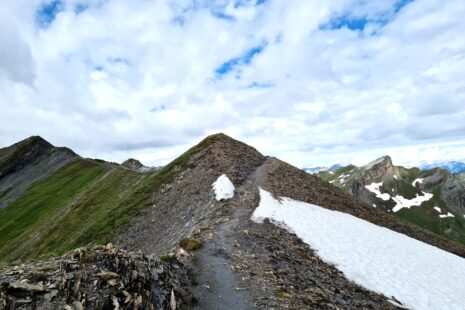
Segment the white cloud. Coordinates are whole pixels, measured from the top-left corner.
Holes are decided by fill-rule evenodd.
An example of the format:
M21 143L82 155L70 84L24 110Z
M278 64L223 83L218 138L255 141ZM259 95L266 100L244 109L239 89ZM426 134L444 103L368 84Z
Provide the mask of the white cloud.
M62 2L62 9L47 27L37 25L37 12L47 1L21 1L2 1L0 36L0 145L6 145L29 135L39 134L56 144L70 146L83 155L121 161L130 156L143 158L147 164L161 164L175 156L176 152L211 132L224 131L255 145L264 152L304 166L366 160L388 153L398 162L448 157L465 158L463 139L465 134L465 39L463 35L465 8L463 1L415 0L396 12L399 1L367 1L349 0L315 1L284 1L269 0L257 6L255 1L209 1L84 1L70 0ZM217 69L232 59L233 65L228 73L218 76ZM235 64L234 59L242 57L258 46L263 46L262 50ZM322 26L336 22L353 22L337 29ZM366 24L363 31L352 30L354 21ZM405 156L406 150L418 157Z

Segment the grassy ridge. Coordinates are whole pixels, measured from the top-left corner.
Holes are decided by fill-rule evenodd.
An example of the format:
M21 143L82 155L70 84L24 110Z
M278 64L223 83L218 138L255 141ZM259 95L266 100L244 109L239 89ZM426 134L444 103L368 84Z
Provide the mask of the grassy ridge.
M142 207L152 203L154 195L161 186L171 182L177 173L196 164L188 159L217 141L223 139L232 139L224 135L218 134L206 138L159 171L149 174L141 174L125 169L94 161L78 159L60 169L46 179L34 184L19 198L6 208L0 211L0 265L15 261L23 261L55 255L60 255L74 248L92 243L103 243L111 240L116 230L130 220Z
M64 206L72 201L82 190L107 172L107 168L88 161L79 160L67 165L46 179L35 184L21 197L16 200L8 207L0 211L0 259L4 261L14 257L22 246L23 242L31 240L35 232L35 228L42 223L50 221L50 215L59 208Z

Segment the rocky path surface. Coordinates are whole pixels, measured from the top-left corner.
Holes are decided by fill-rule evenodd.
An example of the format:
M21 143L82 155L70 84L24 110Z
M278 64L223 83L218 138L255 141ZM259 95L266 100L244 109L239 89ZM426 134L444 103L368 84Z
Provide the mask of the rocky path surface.
M196 266L199 276L199 285L195 292L198 294L199 304L197 309L239 309L252 309L256 307L255 302L257 295L260 295L256 288L248 286L234 269L241 267L237 265L237 258L241 256L238 252L240 245L237 240L243 230L244 223L248 222L250 217L250 213L256 207L253 193L257 191L260 178L266 174L274 170L279 164L272 158L268 158L264 163L255 169L255 170L242 185L236 188L236 196L231 202L227 202L229 208L232 208L232 215L217 227L216 231L209 236L202 249L196 252Z

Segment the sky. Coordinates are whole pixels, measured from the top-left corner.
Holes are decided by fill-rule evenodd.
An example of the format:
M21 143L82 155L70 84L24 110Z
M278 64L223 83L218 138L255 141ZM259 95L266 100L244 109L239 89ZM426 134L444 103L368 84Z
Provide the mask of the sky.
M465 0L307 0L297 1L259 0L184 0L174 1L152 0L0 0L0 148L32 135L39 135L58 146L68 146L83 156L119 162L133 156L148 165L164 165L209 134L223 132L255 147L264 154L278 157L300 168L341 163L363 164L385 154L391 155L395 164L414 164L421 161L465 160L465 17Z

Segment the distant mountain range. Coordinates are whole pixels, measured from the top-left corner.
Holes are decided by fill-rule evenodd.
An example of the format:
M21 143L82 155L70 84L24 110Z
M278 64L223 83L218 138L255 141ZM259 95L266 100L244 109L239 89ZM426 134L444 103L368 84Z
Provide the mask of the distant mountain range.
M322 171L318 173L319 177L338 187L373 206L438 234L465 244L465 173L457 174L452 173L440 167L433 167L429 170L417 168L405 168L401 166L395 166L388 155L360 167L350 165L331 171ZM451 169L460 165L446 165Z
M441 168L455 174L465 172L465 163L460 161L445 161L443 162L439 161L435 161L437 162L427 163L421 163L418 165L421 170L430 170L434 168Z
M416 165L420 170L430 170L434 168L441 168L450 172L450 173L457 174L465 172L465 162L459 161L439 161L429 162L423 161ZM334 171L343 167L343 165L339 164L335 164L331 166L319 166L315 167L303 168L303 170L307 172L312 174L324 171Z
M304 171L312 174L324 171L333 171L342 168L343 166L339 164L335 164L331 166L321 166L309 168L303 168Z

